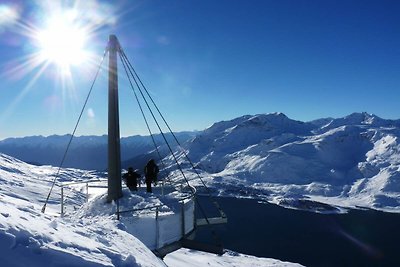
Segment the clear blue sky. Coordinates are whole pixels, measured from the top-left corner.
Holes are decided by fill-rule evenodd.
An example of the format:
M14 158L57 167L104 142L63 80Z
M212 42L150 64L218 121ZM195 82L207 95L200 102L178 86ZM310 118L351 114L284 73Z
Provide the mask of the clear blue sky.
M149 1L90 1L75 2L75 8L93 28L86 48L98 56L91 62L98 62L106 45L109 33L116 34L122 46L174 130L201 130L217 121L230 119L247 114L282 112L291 118L304 121L325 117L341 117L354 112L366 111L388 119L400 119L400 75L400 1L302 0L267 0L241 1L237 0ZM70 67L71 77L62 77L53 63L15 69L38 49L32 42L32 37L22 25L40 29L52 9L46 6L58 1L1 1L0 15L5 13L13 19L0 19L0 69L1 73L0 122L0 139L17 136L64 134L72 131L94 76L96 68L93 63L84 63ZM97 81L77 133L79 135L106 133L107 81L106 73L102 72ZM120 95L121 131L122 136L147 133L131 92L121 71Z

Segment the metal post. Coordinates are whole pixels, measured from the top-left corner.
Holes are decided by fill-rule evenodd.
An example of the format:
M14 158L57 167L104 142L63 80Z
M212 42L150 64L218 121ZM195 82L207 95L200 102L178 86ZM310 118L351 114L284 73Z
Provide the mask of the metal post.
M159 215L159 209L160 208L156 207L156 220L155 218L156 226L156 249L160 248L159 247L159 221L158 223Z
M89 200L89 186L87 181L86 183L86 202L90 201Z
M116 200L117 208L117 220L120 220L120 210L119 203L119 199Z
M119 118L118 93L118 84L117 61L117 53L119 50L119 44L115 35L110 35L109 38L108 48L109 56L109 69L108 104L108 193L107 200L110 202L119 198L122 197L121 173L120 150L120 141Z
M181 211L181 217L182 223L181 225L182 237L186 236L185 235L185 221L184 206L184 200L182 200Z
M193 204L193 227L195 230L196 226L196 195L194 194L192 198Z
M162 196L164 196L164 180L162 180L161 193Z
M64 215L64 188L65 187L61 186L61 217L65 216Z

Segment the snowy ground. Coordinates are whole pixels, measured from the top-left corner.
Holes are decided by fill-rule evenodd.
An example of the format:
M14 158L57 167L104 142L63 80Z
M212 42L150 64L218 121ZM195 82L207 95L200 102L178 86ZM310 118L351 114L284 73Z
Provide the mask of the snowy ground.
M82 206L86 199L84 187L77 191L73 190L69 191L68 203L74 207L65 217L60 217L60 188L56 185L45 214L41 213L43 202L47 195L52 181L57 169L49 166L43 166L39 167L27 164L0 153L0 201L1 205L0 218L0 265L9 267L20 266L127 266L189 266L298 266L301 265L243 255L232 252L226 253L222 256L186 250L180 250L168 256L165 262L158 258L137 238L129 232L123 220L118 221L114 212L116 204L105 204L102 200L104 196L93 197L90 202ZM72 169L62 170L61 180L65 182L80 180L85 175L97 180L96 174ZM127 197L138 205L143 205L148 199L141 195ZM153 198L152 202L159 202L158 198ZM172 224L166 227L172 228L177 226Z
M279 261L273 259L261 258L245 255L230 251L228 251L222 256L212 254L198 251L194 251L186 249L181 249L177 251L166 256L164 260L167 265L171 267L182 267L191 266L195 267L214 266L224 266L237 267L241 266L264 267L270 266L281 267L299 267L303 265L292 263Z

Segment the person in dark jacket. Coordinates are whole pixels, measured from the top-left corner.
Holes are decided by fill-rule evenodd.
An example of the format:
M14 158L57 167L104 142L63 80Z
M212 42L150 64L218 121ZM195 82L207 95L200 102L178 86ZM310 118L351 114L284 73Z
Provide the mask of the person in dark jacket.
M132 191L137 191L138 179L141 177L140 174L135 171L134 171L132 167L129 167L128 170L128 172L123 175L124 180L128 188Z
M144 171L145 175L145 179L147 190L147 192L152 192L151 184L152 182L156 183L157 179L157 174L158 176L159 169L154 160L155 159L151 159L146 165Z

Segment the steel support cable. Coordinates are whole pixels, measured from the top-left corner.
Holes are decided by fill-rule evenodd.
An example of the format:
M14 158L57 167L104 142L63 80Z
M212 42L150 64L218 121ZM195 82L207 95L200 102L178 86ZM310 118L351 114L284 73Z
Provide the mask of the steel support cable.
M149 105L147 100L144 95L135 77L132 73L131 67L134 70L127 57L121 48L121 53L124 58L129 64L130 68L128 67L129 70L142 96L151 114L161 133L177 165L185 180L189 187L190 189L191 187L179 163L168 142L165 137L165 136L156 119ZM212 226L212 232L215 237L216 241L218 241L217 235L216 235L213 227L208 219L208 218L204 210L201 206L198 200L197 202L198 206L208 225ZM218 208L221 215L221 216L225 217L225 216L224 212L220 209L218 203L214 202L212 203ZM135 73L139 81L139 78L136 72ZM141 83L143 87L144 87L143 83ZM156 106L154 102L152 103Z
M196 173L199 177L201 179L200 175L199 174L195 168L192 162L188 157L187 155L183 150L182 146L176 136L173 132L169 125L164 117L153 99L149 93L146 87L141 80L139 76L129 61L128 59L128 62L133 71L137 78L139 82L145 91L160 116L170 132L174 138L174 139L180 148L181 148L184 155L189 162ZM206 187L205 183L204 186Z
M120 51L122 56L127 63L128 61L128 69L143 99L149 111L153 118L153 119L157 126L165 142L175 161L177 165L189 188L191 188L187 178L186 177L175 155L174 154L172 149L169 143L166 138L164 133L161 128L151 108L136 79L132 72L132 71L129 67L130 63L128 59L122 49Z
M126 64L127 64L125 60L122 56L120 52L119 55L124 68L125 72L127 76L132 90L134 94L136 100L140 109L142 116L144 120L149 133L156 150L164 169L165 169L165 165L162 159L161 155L159 151L152 132L149 125L143 109L136 92L132 83L131 78L129 75ZM173 184L168 174L167 175L167 179L170 184L173 185Z
M207 186L203 180L203 179L197 170L180 143L176 136L173 132L169 125L164 117L153 99L149 93L146 87L143 83L135 70L129 61L130 60L127 60L129 65L133 72L136 76L139 82L145 91L147 95L156 109L158 113L162 119L178 145L180 147L183 154L188 161L205 188L206 188L207 192L212 200L213 203L220 213L222 217L226 217L225 213L224 212L219 205L212 196L211 191ZM122 52L125 58L127 58L123 50Z
M151 114L160 132L161 133L166 144L169 149L169 150L173 156L175 161L179 167L180 170L185 180L189 187L190 189L190 185L188 181L188 180L184 174L182 169L181 169L179 164L174 154L173 153L172 149L169 144L161 128L150 107L135 77L132 73L128 66L129 71L133 78L138 89L141 94L141 95L145 102L147 107ZM124 60L128 62L129 62L125 54ZM123 53L120 54L124 55Z
M221 242L221 240L217 234L214 227L210 222L206 214L206 213L198 200L196 196L195 201L196 203L197 201L197 206L199 207L200 211L204 217L209 227L210 225L211 229L211 233L213 237L217 244L220 244Z
M128 63L130 67L133 71L140 82L142 86L151 100L153 104L156 108L162 118L177 142L179 146L180 145L172 131L162 115L160 111L154 101L149 94L144 85L141 81L139 76L137 74L123 50L120 51L123 55L123 56ZM164 136L153 113L150 108L147 101L140 88L130 69L131 74L133 77L137 86L138 86L139 90L142 95L143 99L145 100L146 104L158 126L163 136ZM189 183L180 166L173 152L172 152L168 142L164 137L165 140L174 158L176 163L187 183L189 186ZM211 225L205 212L198 201L197 202L201 212L206 220L207 224ZM219 211L221 215L221 216L226 217L225 214L219 206L214 200L213 203ZM186 157L189 162L191 162L187 155L185 154ZM199 176L199 175L196 170L197 175ZM206 186L203 181L204 186L206 187ZM211 198L211 193L210 196Z
M144 95L137 82L138 79L140 83L160 115L164 122L175 139L178 145L182 148L182 147L163 116L152 98L138 75L137 74L130 62L123 50L121 49L120 51L122 55L129 64L129 70L145 102L148 108L164 139L179 169L187 183L190 189L191 187L179 163L168 142L165 137L165 136L156 119L149 105L147 100ZM197 200L198 206L206 221L209 226L211 226L211 231L213 236L216 241L216 243L220 243L220 240L217 235L212 224L210 222L204 210L200 204ZM214 200L213 202L214 204L220 212L221 216L226 217L225 214L219 206ZM203 183L204 187L208 189L205 184L202 180L196 169L195 172ZM183 153L192 166L194 168L193 164L185 153ZM134 74L133 76L132 71L136 74L137 80L136 80ZM211 193L210 196L211 198Z
M126 64L127 64L120 54L119 54L121 61L122 62L127 76L133 92L139 107L144 120L147 128L151 137L153 143L164 169L166 169L165 165L162 159L161 155L159 151L152 132L149 126L148 122L141 104L135 90L130 77L127 70ZM170 177L169 178L169 174L167 174L167 179L170 184L173 185L173 184Z
M176 136L173 132L169 125L164 117L153 99L149 93L146 87L141 80L139 76L131 64L128 59L128 63L133 72L136 76L139 82L145 91L147 95L156 109L161 118L174 138L174 139L178 145L181 149L185 157L188 161L198 177L201 181L202 182L204 187L208 190L209 194L211 194L208 188L202 179L202 178L195 167L193 163L187 155L179 141ZM122 52L125 56L126 58L126 56L122 50Z
M96 81L105 57L108 51L108 46L104 52L104 53L98 68L95 75L94 79L91 85L90 89L86 98L83 106L77 121L66 148L56 174L52 182L52 185L44 204L41 211L44 213L46 209L47 204L53 189L56 181L59 176L62 167L66 158L69 149L75 134L80 121L92 91L95 83Z

